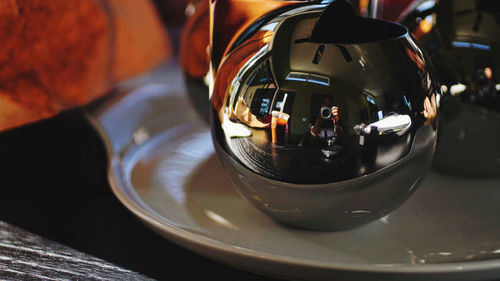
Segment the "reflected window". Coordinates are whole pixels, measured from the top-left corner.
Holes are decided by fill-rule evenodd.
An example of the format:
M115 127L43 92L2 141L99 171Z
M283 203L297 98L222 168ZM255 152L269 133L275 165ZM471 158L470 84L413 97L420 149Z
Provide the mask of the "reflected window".
M330 78L325 76L310 73L298 72L291 72L287 75L286 80L293 81L305 82L310 83L317 84L325 86L330 86Z
M262 99L260 105L259 116L262 116L268 114L271 102L272 101L268 98L264 98L266 99Z
M458 41L453 41L452 43L453 47L458 48L471 48L489 51L492 48L488 45L479 43L475 43Z
M328 77L311 74L308 79L308 82L322 85L326 86L330 86L330 80Z
M271 110L270 111L272 101L275 91L275 89L257 89L252 100L251 107L251 112L254 114L261 120L267 115L270 114Z
M286 78L286 80L295 81L306 82L308 75L307 73L291 72L290 72Z

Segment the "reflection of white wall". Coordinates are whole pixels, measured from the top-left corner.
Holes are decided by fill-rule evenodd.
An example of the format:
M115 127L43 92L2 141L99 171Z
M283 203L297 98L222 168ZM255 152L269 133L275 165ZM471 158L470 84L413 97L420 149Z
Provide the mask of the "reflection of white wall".
M498 28L480 28L478 33L472 28L471 23L474 23L476 21L477 13L473 12L467 14L467 11L475 10L476 9L474 1L466 0L456 0L452 2L453 8L453 12L458 13L463 12L459 17L453 17L454 25L457 38L458 37L463 37L465 42L474 42L473 38L498 38L500 32ZM497 27L496 19L494 13L490 14L486 13L482 13L480 27ZM488 0L492 2L496 2L499 0ZM488 40L483 41L488 43Z
M291 116L291 120L290 133L297 135L306 135L309 131L309 125L310 107L312 96L311 94L299 88L295 96L295 98Z
M360 120L360 105L356 100L352 99L346 99L344 102L343 108L339 108L339 110L344 112L339 113L346 119L344 119L343 124L344 130L353 130L353 126L359 122ZM354 132L350 132L344 131L344 133L352 133Z

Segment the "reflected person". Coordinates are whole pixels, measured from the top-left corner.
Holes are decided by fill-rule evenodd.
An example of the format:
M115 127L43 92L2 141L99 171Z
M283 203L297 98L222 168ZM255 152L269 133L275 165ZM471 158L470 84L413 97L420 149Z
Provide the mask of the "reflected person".
M328 145L332 145L337 142L339 137L342 133L342 128L340 123L339 112L339 107L333 105L331 97L325 96L323 99L319 112L319 114L310 130L311 135L316 138L320 138L326 140Z

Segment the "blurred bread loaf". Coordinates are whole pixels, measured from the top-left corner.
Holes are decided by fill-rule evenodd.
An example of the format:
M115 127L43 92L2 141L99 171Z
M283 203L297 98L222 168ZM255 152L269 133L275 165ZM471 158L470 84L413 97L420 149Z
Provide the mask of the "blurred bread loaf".
M141 73L170 57L171 49L167 35L152 3L146 0L0 0L0 68L0 131L52 116L65 109L85 104L105 94L119 81Z

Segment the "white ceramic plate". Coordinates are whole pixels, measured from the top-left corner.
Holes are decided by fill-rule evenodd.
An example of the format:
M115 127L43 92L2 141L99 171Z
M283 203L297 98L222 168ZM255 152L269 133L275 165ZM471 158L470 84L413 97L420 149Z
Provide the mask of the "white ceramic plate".
M149 83L100 102L89 109L88 115L106 143L110 161L109 178L114 193L125 206L154 230L170 240L200 254L232 266L268 275L292 279L325 280L465 280L498 279L500 275L500 179L462 179L431 172L413 196L397 210L377 221L352 230L339 232L309 232L283 227L259 212L241 198L226 179L214 152L208 127L196 117L185 96L181 76L174 65L158 71L155 77L160 84ZM156 79L146 78L141 83Z

